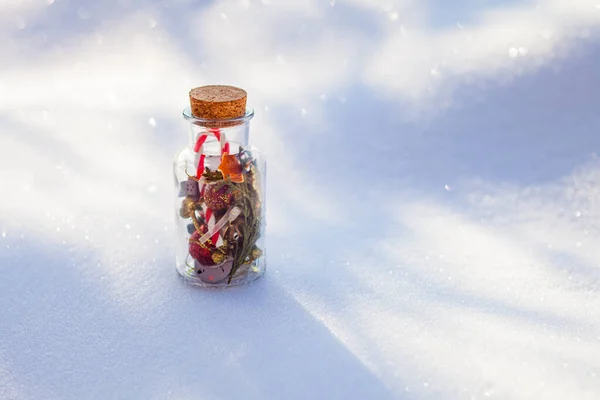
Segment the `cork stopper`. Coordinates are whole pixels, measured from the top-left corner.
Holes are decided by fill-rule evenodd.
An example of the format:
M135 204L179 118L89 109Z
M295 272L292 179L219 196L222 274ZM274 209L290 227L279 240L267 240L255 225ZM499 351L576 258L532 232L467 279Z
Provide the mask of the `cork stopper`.
M233 86L212 85L194 88L189 92L192 115L198 118L214 120L223 120L242 117L245 115L246 109L247 93L242 89Z

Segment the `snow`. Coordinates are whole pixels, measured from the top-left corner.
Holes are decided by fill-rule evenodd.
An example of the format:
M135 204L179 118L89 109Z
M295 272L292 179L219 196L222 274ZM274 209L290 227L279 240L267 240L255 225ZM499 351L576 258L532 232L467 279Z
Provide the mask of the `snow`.
M584 0L523 2L499 1L451 6L436 2L341 0L333 2L301 0L190 2L110 1L10 1L0 2L0 183L0 398L5 399L255 399L397 399L563 398L596 399L600 396L600 146L599 13L596 4ZM203 290L184 284L174 270L171 159L187 141L187 128L180 114L191 86L226 82L246 88L257 114L251 129L253 140L269 157L268 204L268 271L265 277L244 287L220 291Z

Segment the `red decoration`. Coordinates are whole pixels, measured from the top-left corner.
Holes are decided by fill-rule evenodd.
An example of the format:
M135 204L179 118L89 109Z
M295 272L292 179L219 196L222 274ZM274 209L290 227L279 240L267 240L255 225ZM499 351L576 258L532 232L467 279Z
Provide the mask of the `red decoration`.
M197 231L192 234L190 238L189 245L189 251L191 256L200 263L205 266L211 266L215 265L215 264L212 258L212 251L215 247L209 240L202 246L197 243L201 236L209 230L207 228L206 231L202 233Z
M231 189L228 185L221 185L221 187L217 189L217 185L211 184L206 184L204 192L203 199L209 209L216 211L227 209L232 203L234 199L233 195L230 193Z
M197 168L196 178L199 180L204 172L205 159L205 155L202 151ZM194 147L194 152L199 153L202 149L202 147L205 141L207 140L208 136L207 134L203 134L198 136L196 143ZM221 141L221 134L219 128L212 128L207 131L215 137L218 141ZM229 152L229 143L226 142L224 146L221 149L221 155L225 152Z

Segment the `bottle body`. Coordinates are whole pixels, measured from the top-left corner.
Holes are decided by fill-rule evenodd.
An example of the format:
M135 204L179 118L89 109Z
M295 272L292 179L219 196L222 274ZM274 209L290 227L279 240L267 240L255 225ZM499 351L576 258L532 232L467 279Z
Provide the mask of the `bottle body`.
M252 110L248 110L243 118L216 123L193 117L187 108L183 114L189 125L189 145L177 154L174 161L175 201L175 214L177 229L176 264L178 273L191 283L203 286L226 286L243 284L260 277L266 270L265 224L266 210L265 194L266 162L260 151L249 144L249 122L253 115Z

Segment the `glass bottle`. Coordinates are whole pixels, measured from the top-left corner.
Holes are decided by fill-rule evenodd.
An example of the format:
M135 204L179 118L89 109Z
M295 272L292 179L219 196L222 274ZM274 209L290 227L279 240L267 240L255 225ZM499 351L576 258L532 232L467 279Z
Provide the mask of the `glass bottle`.
M242 117L223 119L208 119L195 117L189 107L183 110L183 116L189 125L189 145L177 153L174 163L174 173L176 194L175 201L178 243L176 251L176 267L179 274L189 282L201 286L218 287L244 284L261 276L266 271L265 226L265 185L266 163L260 152L249 144L249 124L255 112L249 107Z

